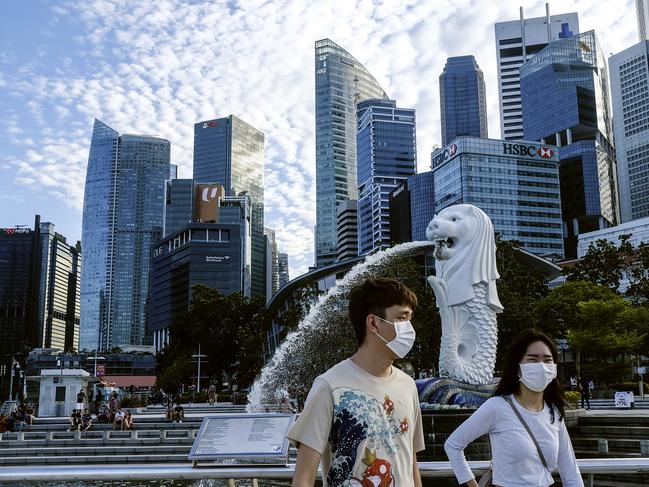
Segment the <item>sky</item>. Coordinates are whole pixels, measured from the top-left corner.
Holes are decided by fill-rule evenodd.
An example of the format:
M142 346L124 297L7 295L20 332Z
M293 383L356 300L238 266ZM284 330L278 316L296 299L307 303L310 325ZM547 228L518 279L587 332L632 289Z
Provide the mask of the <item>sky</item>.
M523 5L526 17L545 16L545 2L528 0L372 0L308 1L304 0L152 1L87 0L82 1L5 0L0 25L0 227L33 224L35 214L52 223L72 244L81 238L83 192L93 118L101 120L119 132L155 135L171 140L171 163L179 165L179 177L191 178L194 122L234 114L265 132L265 225L276 230L279 251L288 253L291 279L305 272L313 262L315 211L314 77L314 41L327 37L346 49L368 69L399 106L417 109L418 172L429 170L431 148L441 143L438 79L448 56L474 55L485 76L490 137L500 137L494 22L516 20ZM581 32L595 28L607 57L638 42L634 0L564 0L550 2L551 14L578 12Z

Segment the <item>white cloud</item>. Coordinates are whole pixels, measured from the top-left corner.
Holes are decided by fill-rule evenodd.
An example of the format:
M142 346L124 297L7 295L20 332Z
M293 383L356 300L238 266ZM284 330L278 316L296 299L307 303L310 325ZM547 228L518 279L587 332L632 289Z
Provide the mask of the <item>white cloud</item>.
M49 29L61 28L64 19L74 19L77 29L55 32L55 36L68 36L80 49L62 59L57 74L72 69L74 59L81 59L86 67L81 76L78 64L72 76L35 76L33 65L23 65L15 74L3 74L0 83L16 90L15 107L27 107L21 123L8 126L14 138L24 130L37 143L29 144L25 138L22 162L14 166L14 181L33 184L79 209L82 204L85 169L93 116L101 119L119 131L156 134L172 141L172 162L178 163L181 177L191 176L193 123L202 119L235 114L266 133L266 225L276 229L280 249L290 254L292 277L304 272L312 262L315 201L313 42L327 36L348 50L375 75L389 94L401 105L417 108L419 169L427 170L431 145L440 142L438 77L448 56L474 54L486 77L490 135L499 135L497 88L493 22L517 19L519 1L409 1L405 0L325 2L241 0L237 2L220 1L198 4L167 1L149 2L121 2L117 0L100 0L53 5L52 10L59 21ZM579 11L581 31L595 28L613 53L635 43L633 3L627 0L624 5L612 0L564 1L551 6L555 12ZM523 1L527 17L544 15L544 1Z

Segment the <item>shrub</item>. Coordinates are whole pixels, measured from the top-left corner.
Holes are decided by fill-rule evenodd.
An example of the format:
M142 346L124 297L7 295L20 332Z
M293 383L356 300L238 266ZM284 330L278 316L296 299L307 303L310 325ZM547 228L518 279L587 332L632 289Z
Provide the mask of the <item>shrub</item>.
M568 404L569 408L573 409L577 408L581 397L580 393L577 391L566 391L564 394L565 399Z

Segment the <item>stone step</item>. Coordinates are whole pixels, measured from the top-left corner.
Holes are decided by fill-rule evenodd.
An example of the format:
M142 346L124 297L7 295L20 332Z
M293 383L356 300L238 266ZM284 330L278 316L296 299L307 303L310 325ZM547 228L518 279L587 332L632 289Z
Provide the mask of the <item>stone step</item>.
M11 457L0 458L0 465L8 466L11 465L31 465L54 464L91 464L124 463L161 463L188 462L188 454L164 454L160 455L154 454L149 454L145 455L84 455L67 457L55 456L45 456L35 457L31 456Z
M601 438L632 438L649 439L649 426L592 426L581 425L570 428L570 432L571 436L597 436Z
M160 445L164 445L191 446L195 439L191 438L170 438L166 439L154 438L130 439L114 439L104 440L96 438L88 439L84 438L80 439L30 440L26 441L10 440L3 440L0 444L0 454L4 449L25 447L26 446L57 448L62 447L87 446L91 447L104 446L143 446L156 447Z
M6 449L0 449L0 458L29 456L38 457L47 457L54 456L61 457L84 456L93 456L100 455L104 456L127 455L134 455L138 456L154 454L179 454L183 453L188 454L190 450L190 445L159 445L154 448L150 446L136 446L123 445L119 446L81 446L48 448L36 447L25 447Z
M132 426L132 430L140 430L144 429L151 430L163 430L186 429L197 429L201 426L201 421L191 421L187 422L183 421L182 423L162 422L155 422L143 423L137 422ZM41 432L54 431L67 431L69 428L69 423L49 424L44 424L36 423L28 427L30 428L24 431L37 431ZM112 423L93 423L89 431L98 431L113 430L114 427Z

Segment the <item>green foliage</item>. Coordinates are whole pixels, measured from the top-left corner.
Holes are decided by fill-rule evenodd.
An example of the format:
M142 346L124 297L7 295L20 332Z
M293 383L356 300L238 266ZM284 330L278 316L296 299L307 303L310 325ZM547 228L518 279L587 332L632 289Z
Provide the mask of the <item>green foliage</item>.
M580 392L576 391L565 391L564 394L566 401L570 407L570 408L575 409L578 407L579 402L581 398L581 396Z
M158 375L157 386L168 392L177 393L180 384L188 385L195 382L197 365L191 356L198 353L198 346L201 345L201 353L208 356L201 363L201 378L206 381L209 376L219 384L224 377L233 383L237 383L241 388L250 386L263 364L262 353L265 333L270 325L262 297L251 299L238 292L225 297L218 290L202 285L193 286L193 294L190 309L174 321L170 330L171 346L158 356Z
M618 289L622 275L626 266L625 257L633 254L633 249L629 241L630 235L622 235L620 238L620 246L618 247L606 239L600 239L595 244L591 244L585 256L577 263L568 270L568 280L575 281L588 281L594 284L608 287L612 289Z
M590 300L607 300L617 298L616 293L609 288L586 281L568 281L563 285L556 288L536 304L534 311L536 326L552 337L566 336L569 330L581 329L581 321L578 304Z

